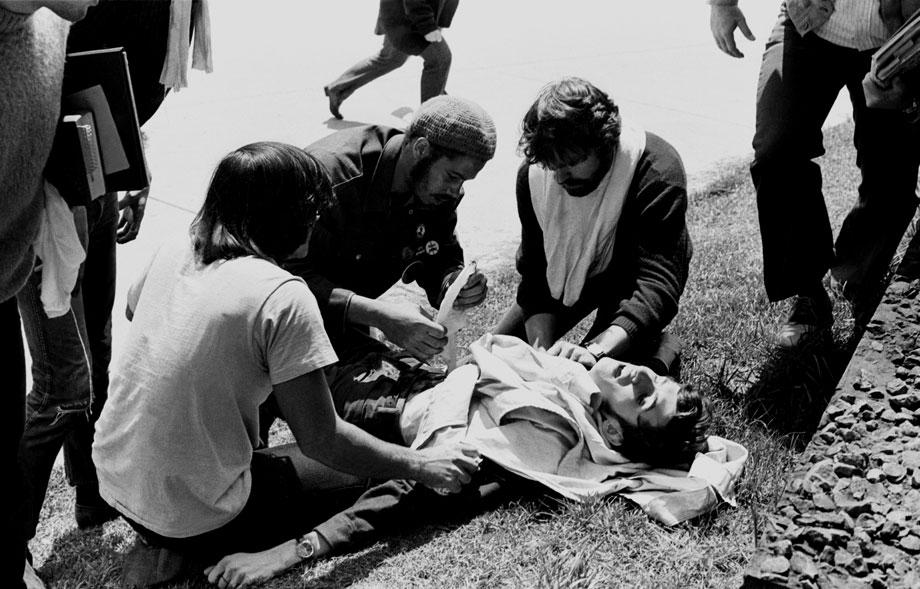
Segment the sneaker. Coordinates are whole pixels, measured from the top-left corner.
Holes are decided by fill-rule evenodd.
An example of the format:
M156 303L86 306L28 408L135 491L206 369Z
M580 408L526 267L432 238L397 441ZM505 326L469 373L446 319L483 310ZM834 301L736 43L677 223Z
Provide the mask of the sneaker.
M797 296L793 304L792 310L775 337L776 343L779 347L789 349L797 347L813 336L825 332L833 323L832 307L827 293L822 289L819 294L812 296Z
M44 589L46 587L35 571L30 562L26 558L24 569L23 578L23 582L26 589Z

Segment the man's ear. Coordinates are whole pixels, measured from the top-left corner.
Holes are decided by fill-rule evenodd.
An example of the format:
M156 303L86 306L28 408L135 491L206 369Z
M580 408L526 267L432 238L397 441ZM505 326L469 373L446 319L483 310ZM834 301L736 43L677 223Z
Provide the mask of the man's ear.
M411 147L415 162L423 159L429 155L431 147L429 142L426 137L421 136L414 139Z

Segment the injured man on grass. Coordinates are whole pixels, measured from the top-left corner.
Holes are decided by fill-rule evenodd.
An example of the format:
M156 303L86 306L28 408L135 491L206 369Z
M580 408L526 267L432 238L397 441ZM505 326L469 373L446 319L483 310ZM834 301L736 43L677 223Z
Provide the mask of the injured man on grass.
M482 473L509 473L537 483L563 497L576 501L616 493L633 501L655 519L670 526L708 512L722 501L732 502L733 489L748 455L746 449L728 440L708 435L709 414L706 402L696 390L645 368L605 357L589 371L579 363L538 350L515 337L486 335L471 345L468 361L445 376L433 372L373 341L327 373L337 410L343 418L384 440L419 448L462 440L475 447L486 460ZM305 534L263 552L231 554L206 571L210 581L225 587L238 587L273 576L299 563L364 543L424 512L418 503L461 501L463 496L438 498L423 487L406 481L389 481L369 489L351 506Z

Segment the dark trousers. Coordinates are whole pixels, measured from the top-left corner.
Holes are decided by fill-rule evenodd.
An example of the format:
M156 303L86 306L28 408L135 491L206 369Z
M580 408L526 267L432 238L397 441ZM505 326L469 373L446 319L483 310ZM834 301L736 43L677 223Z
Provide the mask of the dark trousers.
M24 406L26 381L24 352L21 331L20 319L15 298L0 302L0 347L7 358L4 380L7 393L3 394L4 404L0 414L0 467L9 477L7 508L0 510L0 539L4 548L0 553L0 587L23 587L23 569L27 551L27 540L23 532L24 506L23 479L17 456L24 425Z
M765 47L758 85L754 158L750 171L756 191L763 250L765 287L769 300L778 301L818 286L827 270L833 266L835 277L845 282L850 293L874 286L882 277L918 202L915 195L920 148L917 131L901 112L867 108L860 82L870 67L872 51L859 51L834 45L811 33L801 37L789 20L784 7ZM858 166L862 174L857 203L847 215L835 244L822 192L822 172L814 159L824 154L822 126L840 90L846 86L852 102Z
M148 544L169 549L179 553L179 558L191 559L206 564L215 564L221 557L238 552L255 552L264 550L303 534L312 526L349 505L367 488L367 484L346 475L336 481L327 477L318 485L316 476L324 467L308 460L302 461L295 446L255 452L251 464L251 492L244 509L229 523L213 531L186 538L172 538L159 535L126 518L128 522Z
M357 63L344 72L334 81L327 86L328 91L341 93L343 98L347 98L360 87L400 67L408 60L409 54L396 48L388 36L384 34L383 45L377 53ZM421 102L445 93L452 57L451 51L446 41L431 43L419 54L424 62L421 78Z
M71 308L66 315L51 319L45 314L40 298L42 271L37 268L17 297L32 360L32 388L27 397L25 429L20 446L20 457L27 483L28 508L25 532L29 538L34 536L53 464L63 446L66 477L71 484L94 495L98 485L91 450L95 422L107 397L108 371L111 355L111 315L115 292L115 254L118 213L116 193L110 193L74 211L76 224L87 254L71 297Z

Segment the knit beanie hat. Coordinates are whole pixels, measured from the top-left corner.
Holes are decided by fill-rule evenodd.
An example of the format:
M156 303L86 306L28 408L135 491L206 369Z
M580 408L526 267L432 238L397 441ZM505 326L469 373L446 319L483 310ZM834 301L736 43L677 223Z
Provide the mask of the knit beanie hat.
M420 105L407 129L407 136L423 136L432 144L486 161L493 157L496 144L496 132L493 120L483 108L469 100L447 95L442 95L431 98Z

